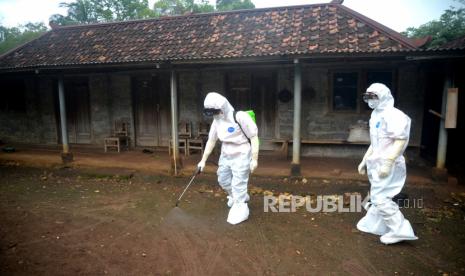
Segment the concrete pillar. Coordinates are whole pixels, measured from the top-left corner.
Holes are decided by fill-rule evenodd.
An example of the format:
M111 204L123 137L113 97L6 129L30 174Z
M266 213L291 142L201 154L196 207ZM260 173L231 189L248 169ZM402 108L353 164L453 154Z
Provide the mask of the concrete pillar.
M294 59L294 107L293 130L293 148L292 155L291 172L291 176L301 176L300 164L301 128L301 82L302 78L301 73L301 67L298 59Z
M59 78L58 83L59 104L60 114L60 123L62 139L63 150L62 155L62 161L65 163L70 162L73 160L73 156L69 149L68 134L67 130L66 105L65 98L64 83L63 78Z
M447 111L446 109L448 89L449 88L451 87L451 82L449 78L448 77L445 81L443 89L442 103L441 112L442 118L440 121L439 136L437 154L437 159L436 168L440 169L444 169L445 167L447 148L447 143L448 135L447 130L445 127L445 118Z
M182 167L182 162L179 153L178 125L178 117L177 94L177 77L176 73L173 69L171 72L170 84L171 98L171 140L173 148L173 154L171 158L171 165L172 171L174 175L178 175Z
M452 82L450 77L446 77L444 84L443 91L441 111L441 115L439 131L439 135L437 152L437 156L436 167L432 169L432 178L437 181L443 182L447 182L448 176L447 170L445 167L446 160L447 148L448 133L445 127L445 121L447 110L446 111L447 106L447 102L448 88L452 87Z

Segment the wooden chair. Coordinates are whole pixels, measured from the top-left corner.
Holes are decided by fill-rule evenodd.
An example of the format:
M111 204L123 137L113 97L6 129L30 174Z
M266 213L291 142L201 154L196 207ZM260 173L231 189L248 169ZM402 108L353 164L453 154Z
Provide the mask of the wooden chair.
M192 129L191 124L192 123L183 121L178 124L178 144L179 150L183 150L186 157L189 155L188 148L188 140L192 138ZM170 138L169 147L169 153L171 156L172 152L173 144L173 140L174 139Z
M114 148L119 152L120 152L122 147L129 149L130 141L129 130L130 126L129 122L129 118L122 118L115 121L113 126L112 135L109 137L104 138L104 151L107 152L109 147L110 148Z
M199 122L197 136L194 138L188 139L187 144L187 151L189 156L192 150L200 150L201 154L203 154L204 149L206 142L208 138L209 128L209 124L204 122Z

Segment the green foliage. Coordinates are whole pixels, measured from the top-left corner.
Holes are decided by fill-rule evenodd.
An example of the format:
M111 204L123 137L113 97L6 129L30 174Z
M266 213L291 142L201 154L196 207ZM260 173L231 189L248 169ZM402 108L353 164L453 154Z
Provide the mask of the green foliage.
M149 8L148 0L76 0L75 2L67 3L60 3L60 7L68 8L66 16L58 14L52 15L49 19L59 25L87 24L99 22L120 21L135 19L141 19L155 17L155 13Z
M4 53L11 49L30 41L39 36L46 31L47 31L47 27L42 23L29 23L16 27L8 28L0 25L0 32L3 32L4 36L4 41L0 42L0 54Z
M430 47L434 47L439 46L445 43L453 40L457 38L465 35L465 8L461 8L457 9L452 7L446 10L441 16L439 20L434 20L422 25L419 28L409 27L403 34L411 38L419 38L431 35L432 39L427 46ZM463 4L464 4L464 1L459 1Z
M153 11L151 11L148 5L148 0L90 0L94 2L97 8L97 13L104 15L103 18L107 21L113 20L120 21L128 20L133 19L142 19L147 18L155 16L154 15Z
M208 0L202 0L198 1L192 0L159 0L154 5L154 11L157 16L164 16L181 15L187 13L204 13L218 11L222 11L242 9L250 9L255 8L254 4L249 0L216 0L216 10L214 6L210 5Z
M148 0L75 0L74 2L68 3L61 3L60 7L67 8L67 15L54 14L49 19L58 25L87 24L98 22L121 21L133 19L140 19L163 16L182 15L188 13L203 13L214 12L215 10L221 11L243 9L253 8L255 7L251 0L218 0L216 9L213 5L210 5L208 0L160 0L155 3L152 10L148 5Z
M88 0L76 0L76 2L69 3L63 2L59 4L59 6L68 9L68 15L66 19L70 22L89 23L93 23L98 21L98 17L94 1Z
M156 16L166 16L181 15L187 13L201 13L212 12L215 10L213 6L209 4L209 0L202 0L199 2L192 0L159 0L154 5L154 9Z
M217 10L222 11L234 10L245 9L251 9L255 8L255 6L252 2L251 0L216 0L216 6Z

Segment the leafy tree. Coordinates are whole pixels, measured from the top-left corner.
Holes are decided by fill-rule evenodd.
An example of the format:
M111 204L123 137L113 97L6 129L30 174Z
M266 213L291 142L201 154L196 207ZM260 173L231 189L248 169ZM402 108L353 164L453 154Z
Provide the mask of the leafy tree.
M202 0L198 3L193 0L159 0L154 5L154 9L156 16L164 16L181 15L187 13L200 13L213 12L215 7L209 4L208 0Z
M213 12L215 11L215 7L211 5L210 5L208 0L201 0L200 3L196 4L194 7L194 13L204 13Z
M93 2L96 8L97 14L102 16L103 20L108 21L112 20L121 21L133 19L141 19L151 17L155 16L154 15L153 11L149 9L148 0L89 0Z
M28 23L17 27L7 28L9 27L0 26L0 32L3 32L4 36L4 40L0 42L0 54L7 52L7 51L27 42L30 41L39 36L46 31L47 31L47 27L42 23Z
M212 12L216 10L220 11L255 8L254 4L249 0L216 0L216 9L214 6L210 5L208 0L202 0L198 1L192 0L159 0L154 5L154 11L157 16L164 16L181 15L187 13L203 13Z
M59 6L67 8L67 15L53 14L49 20L59 25L86 24L98 22L121 21L132 19L139 19L163 16L181 15L187 13L203 13L212 12L216 10L222 11L240 9L254 8L254 4L249 0L217 0L217 7L210 5L208 0L160 0L155 3L152 10L148 5L148 0L75 0L74 2L68 3L61 3Z
M60 7L68 8L66 16L58 14L52 15L49 19L59 25L86 24L98 22L121 21L133 19L140 19L154 17L155 13L149 8L148 0L76 0L75 2L67 3L60 3Z
M68 15L64 18L69 22L87 23L94 23L98 21L99 17L96 10L94 1L90 0L76 0L76 2L67 3L63 2L59 4L60 7L67 8Z
M453 40L464 35L465 35L465 8L457 8L452 7L446 10L441 16L439 20L434 20L422 25L417 28L413 27L409 27L403 34L411 38L419 38L428 36L432 36L432 40L428 43L427 47L434 47L439 46L445 43ZM458 1L463 5L465 4L465 0Z
M220 11L234 10L243 9L251 9L255 8L255 6L252 2L251 0L216 0L216 9Z

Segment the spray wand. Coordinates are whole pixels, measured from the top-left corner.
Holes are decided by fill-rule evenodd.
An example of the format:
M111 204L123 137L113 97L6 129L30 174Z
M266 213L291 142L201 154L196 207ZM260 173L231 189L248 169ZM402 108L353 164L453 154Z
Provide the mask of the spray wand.
M199 168L198 166L196 170L195 170L193 175L187 186L185 188L179 197L176 202L176 205L174 206L178 207L180 201L184 194L192 183L193 183L193 181L198 174L200 174L201 170L200 166Z

